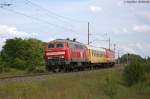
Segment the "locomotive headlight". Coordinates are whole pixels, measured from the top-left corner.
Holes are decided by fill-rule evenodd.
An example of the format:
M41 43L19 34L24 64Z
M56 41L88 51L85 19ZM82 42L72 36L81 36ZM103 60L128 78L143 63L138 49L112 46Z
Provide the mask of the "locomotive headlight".
M52 57L48 57L48 59L52 59Z

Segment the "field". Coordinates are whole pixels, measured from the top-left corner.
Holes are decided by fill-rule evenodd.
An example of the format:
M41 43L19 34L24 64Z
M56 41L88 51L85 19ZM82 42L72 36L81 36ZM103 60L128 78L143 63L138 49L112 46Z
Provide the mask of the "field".
M43 76L39 78L36 79L28 78L21 80L12 80L0 81L0 99L150 99L150 82L149 80L144 83L140 83L135 85L131 87L127 87L124 83L122 79L122 73L123 67L113 67L115 68L110 68L97 70L78 72L71 73L55 74L47 76ZM148 77L150 77L149 74Z

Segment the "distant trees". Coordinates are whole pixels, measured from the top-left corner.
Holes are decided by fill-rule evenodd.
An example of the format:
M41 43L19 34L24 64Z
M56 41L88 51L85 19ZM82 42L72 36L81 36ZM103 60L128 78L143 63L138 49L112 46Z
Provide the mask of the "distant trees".
M119 58L120 63L126 63L132 61L130 60L135 60L136 59L138 61L144 61L146 59L143 59L140 55L132 54L131 54L127 53L129 54L125 54L120 57L122 58Z
M7 40L5 46L4 44L3 48L1 52L0 59L1 62L0 65L6 68L13 68L23 70L27 70L31 71L35 69L37 67L44 65L43 54L43 42L39 40L31 38L29 39L13 38L15 39L9 39Z

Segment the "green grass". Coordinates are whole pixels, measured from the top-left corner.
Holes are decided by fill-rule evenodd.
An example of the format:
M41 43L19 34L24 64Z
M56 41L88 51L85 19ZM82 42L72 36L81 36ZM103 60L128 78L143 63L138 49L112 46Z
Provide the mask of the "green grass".
M24 75L28 75L29 73L32 74L39 73L48 72L46 71L44 66L40 66L42 67L37 67L34 71L30 71L30 72L26 70L20 70L12 68L11 68L7 71L0 73L0 77L7 77L11 76Z
M150 99L150 80L148 80L144 83L140 83L132 87L127 87L123 84L122 77L122 69L110 68L112 69L107 69L90 71L78 72L74 73L56 74L48 76L43 80L39 80L21 81L11 81L1 82L0 85L0 99Z
M13 76L17 75L21 75L26 74L26 71L14 69L10 68L12 69L9 69L9 71L0 73L0 77Z

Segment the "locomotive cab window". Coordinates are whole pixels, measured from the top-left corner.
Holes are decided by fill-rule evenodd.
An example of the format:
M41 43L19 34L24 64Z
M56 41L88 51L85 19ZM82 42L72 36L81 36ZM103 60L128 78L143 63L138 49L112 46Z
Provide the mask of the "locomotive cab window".
M60 44L56 44L56 48L63 48L64 46L64 44L62 43L58 43Z
M54 48L54 44L50 44L52 43L48 44L48 48Z

